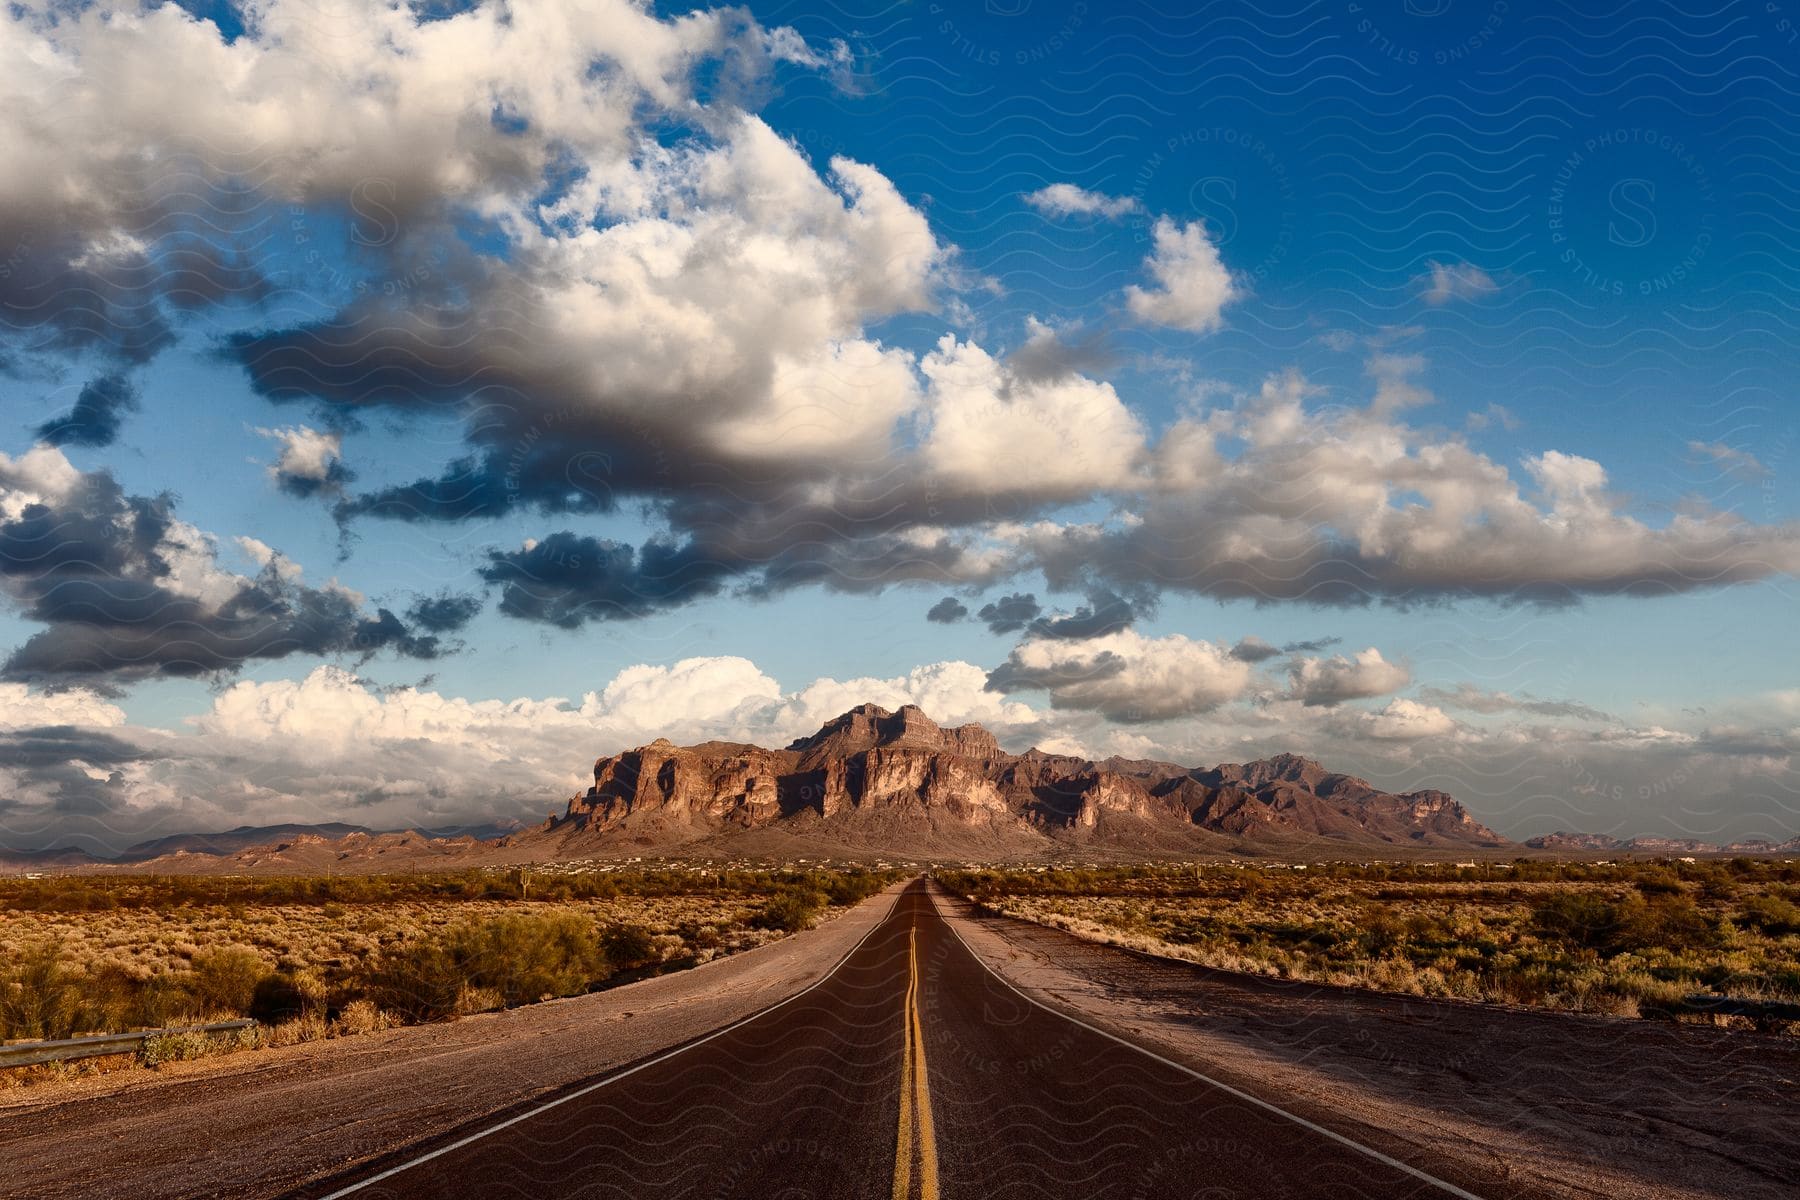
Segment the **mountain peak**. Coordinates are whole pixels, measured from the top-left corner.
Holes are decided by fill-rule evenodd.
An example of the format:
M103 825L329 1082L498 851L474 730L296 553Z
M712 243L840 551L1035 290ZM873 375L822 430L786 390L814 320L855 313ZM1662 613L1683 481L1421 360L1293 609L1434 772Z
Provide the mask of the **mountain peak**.
M972 723L946 730L915 704L907 704L892 712L878 705L865 702L826 722L816 733L793 741L787 749L815 757L824 756L839 757L879 748L902 747L981 758L996 758L1002 753L995 737L978 724Z

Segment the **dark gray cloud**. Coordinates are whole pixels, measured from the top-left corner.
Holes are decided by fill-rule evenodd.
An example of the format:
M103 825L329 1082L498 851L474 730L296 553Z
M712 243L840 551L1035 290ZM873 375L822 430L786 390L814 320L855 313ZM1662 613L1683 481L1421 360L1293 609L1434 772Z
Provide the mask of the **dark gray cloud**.
M503 403L522 380L506 363L505 346L517 344L517 336L492 344L479 317L465 306L442 306L430 302L405 307L374 296L350 304L328 320L290 327L234 333L222 342L221 356L243 366L255 391L276 402L316 404L349 415L383 409L406 411L462 410L469 395L485 392ZM433 302L449 298L441 279L422 286L420 299Z
M978 619L986 623L990 631L995 634L1006 634L1020 631L1040 616L1042 609L1033 593L1012 593L982 607L978 612Z
M1280 656L1283 652L1280 648L1252 634L1242 639L1233 646L1230 652L1231 657L1243 662L1258 663Z
M1028 341L1007 357L1011 382L1022 384L1055 382L1081 374L1091 374L1111 366L1116 357L1103 334L1053 330L1047 327L1038 327Z
M0 333L17 355L59 363L79 355L96 355L124 367L144 364L175 342L178 314L267 296L271 285L244 250L264 236L286 206L256 206L240 190L209 186L183 172L179 154L170 156L150 172L139 166L92 182L107 213L104 218L73 203L57 213L0 212ZM198 203L204 212L182 212Z
M14 348L24 355L59 358L93 352L121 364L140 365L174 342L174 331L157 298L157 269L139 252L104 263L93 263L80 237L65 231L0 224L0 311L7 315L3 328Z
M460 631L481 611L484 602L481 596L445 592L434 596L422 596L407 609L406 616L414 624L432 634L448 634Z
M926 614L926 619L934 623L951 624L964 620L969 614L968 607L955 597L945 596L930 608Z
M47 726L0 732L0 761L15 770L39 799L40 819L98 819L124 808L127 800L119 767L151 757L147 752L109 733L75 726ZM106 772L97 779L94 772Z
M500 611L514 617L574 630L590 620L636 620L720 591L731 568L705 556L694 547L653 539L639 547L562 530L517 551L492 551L480 574L487 582L501 586Z
M1066 616L1042 617L1030 622L1030 636L1061 639L1084 639L1104 636L1128 628L1153 603L1147 599L1134 602L1108 590L1100 589L1089 594L1087 603Z
M334 461L328 465L322 475L296 474L276 469L274 474L277 484L283 492L300 499L309 499L324 494L333 494L339 492L356 477L354 473L340 461Z
M204 536L175 520L171 496L128 496L108 471L85 473L65 496L25 505L13 520L0 522L0 588L14 600L24 618L44 625L0 665L0 676L16 680L61 683L78 680L104 687L155 676L191 676L233 672L249 661L297 654L366 656L383 650L415 658L435 658L442 648L435 637L417 634L386 608L369 612L355 595L334 587L314 588L301 583L289 563L271 558L254 577L231 575L218 567Z
M1465 682L1452 689L1430 686L1419 689L1419 698L1427 703L1490 715L1508 713L1526 713L1534 715L1613 723L1619 720L1615 716L1577 701L1539 699L1527 693L1516 695L1482 689L1471 683Z
M1123 656L1108 649L1086 658L1067 658L1027 663L1016 653L988 673L986 690L1010 694L1021 691L1042 690L1051 693L1053 705L1061 693L1076 687L1114 679L1123 675L1130 665Z
M1303 654L1318 653L1336 646L1341 643L1342 639L1338 637L1324 637L1315 639L1285 643L1281 648L1283 653L1294 654Z
M33 769L79 760L101 767L110 767L141 760L149 756L144 750L121 738L97 729L71 725L58 725L14 730L0 731L0 760L14 767Z
M1253 635L1244 638L1234 645L1230 651L1231 657L1243 662L1258 663L1289 654L1307 654L1318 653L1337 645L1341 642L1340 638L1330 637L1290 642L1277 646Z
M56 446L75 445L102 447L112 444L117 438L124 414L139 409L138 390L128 377L120 372L111 372L98 377L83 387L70 411L39 426L35 434L40 440Z
M345 498L336 508L340 522L367 516L409 522L456 521L499 516L516 507L528 506L552 514L590 514L611 512L616 506L616 491L626 482L615 475L611 465L621 458L590 448L575 449L555 443L537 445L511 453L496 451L456 458L438 475Z

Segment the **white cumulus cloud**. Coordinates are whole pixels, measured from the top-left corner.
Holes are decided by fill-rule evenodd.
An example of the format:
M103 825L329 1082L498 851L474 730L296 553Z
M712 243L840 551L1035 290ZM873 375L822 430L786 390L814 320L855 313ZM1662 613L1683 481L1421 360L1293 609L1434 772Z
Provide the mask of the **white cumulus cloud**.
M1156 721L1206 712L1246 695L1256 675L1251 665L1233 656L1229 647L1176 635L1149 638L1130 629L1084 640L1032 639L1020 644L988 677L988 687L1005 693L1040 690L1048 692L1053 708L1093 712L1114 720L1129 723Z
M1153 226L1153 248L1143 265L1153 281L1153 287L1130 286L1126 293L1130 313L1147 322L1198 333L1210 332L1221 326L1224 307L1239 297L1239 290L1200 221L1179 225L1165 216Z
M1058 182L1022 195L1022 199L1030 206L1051 217L1090 216L1113 219L1142 211L1142 203L1134 197L1115 196L1082 188L1068 182Z
M1410 671L1402 665L1388 662L1377 648L1370 647L1351 656L1335 655L1328 658L1312 657L1300 658L1289 666L1290 687L1288 695L1311 707L1330 707L1348 700L1388 695L1406 686L1411 680Z

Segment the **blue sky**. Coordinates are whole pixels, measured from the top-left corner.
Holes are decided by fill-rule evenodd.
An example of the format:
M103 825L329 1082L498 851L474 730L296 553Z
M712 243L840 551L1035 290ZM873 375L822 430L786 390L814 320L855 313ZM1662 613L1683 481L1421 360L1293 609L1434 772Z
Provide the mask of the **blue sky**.
M1800 407L1794 393L1794 36L1782 13L1756 2L1716 10L1375 2L1182 14L1069 0L761 6L746 14L608 4L346 12L316 41L300 7L278 0L246 18L230 6L16 8L0 33L3 62L58 65L27 102L49 136L16 140L0 200L0 454L0 523L35 505L117 539L80 556L80 586L161 597L126 635L69 600L78 568L42 566L42 540L0 544L0 623L13 736L66 724L105 732L109 746L0 760L0 841L120 840L153 827L293 815L445 820L552 806L588 756L661 731L779 740L846 696L936 699L943 719L989 721L1015 750L1033 742L1207 762L1293 748L1397 786L1443 786L1515 836L1576 824L1607 831L1791 837L1796 827ZM427 705L562 699L568 722L534 765L458 747L464 784L433 778L420 803L387 741L453 743L466 729L412 723ZM1125 616L1086 639L982 621L981 607L1024 592L1045 618L1116 600ZM76 95L68 80L130 52L185 64L194 88L148 108L127 69ZM96 499L101 479L192 527L208 571L172 569L128 503ZM51 433L105 379L131 391L111 435ZM193 661L167 604L197 599L223 641ZM411 610L427 596L463 598L475 614L432 631ZM661 672L663 693L605 702L606 686L637 666ZM295 765L240 788L230 773L251 750ZM53 453L84 481L58 493L44 480ZM231 613L262 571L256 619ZM925 617L947 595L968 611L950 623ZM330 454L281 458L302 435ZM342 779L307 782L322 753ZM560 15L575 32L532 47ZM595 569L603 544L636 550Z

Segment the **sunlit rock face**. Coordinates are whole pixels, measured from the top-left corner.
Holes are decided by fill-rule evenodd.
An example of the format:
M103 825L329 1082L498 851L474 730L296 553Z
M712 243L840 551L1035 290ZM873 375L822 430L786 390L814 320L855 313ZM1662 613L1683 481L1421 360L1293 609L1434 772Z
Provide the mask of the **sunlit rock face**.
M1051 842L1171 852L1222 849L1236 844L1329 839L1353 844L1472 848L1507 844L1443 791L1391 794L1295 754L1202 769L1144 760L1093 760L1032 750L1008 755L981 725L944 728L910 704L896 712L862 704L781 750L719 741L681 748L664 739L596 761L592 786L538 832L578 846L619 840L662 849L746 831L775 830L905 855L923 837L934 851L1015 849Z

